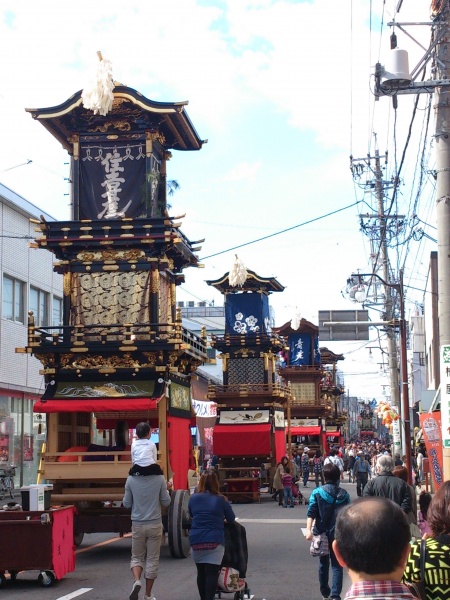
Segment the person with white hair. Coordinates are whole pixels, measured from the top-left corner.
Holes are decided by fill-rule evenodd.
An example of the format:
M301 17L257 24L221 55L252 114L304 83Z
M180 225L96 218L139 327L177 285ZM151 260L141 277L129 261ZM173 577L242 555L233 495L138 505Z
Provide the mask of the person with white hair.
M394 461L390 455L382 455L377 458L376 468L378 476L368 482L363 491L363 496L375 496L388 498L400 506L406 515L412 511L412 500L410 490L408 484L400 478L394 476L392 472L394 469Z
M309 447L305 446L303 452L301 459L301 465L303 481L303 487L308 487L308 483L310 472L310 462L309 451L310 451Z

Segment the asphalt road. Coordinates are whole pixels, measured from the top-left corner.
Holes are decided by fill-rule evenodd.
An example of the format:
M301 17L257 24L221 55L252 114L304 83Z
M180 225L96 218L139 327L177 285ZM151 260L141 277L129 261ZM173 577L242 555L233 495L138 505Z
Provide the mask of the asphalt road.
M318 560L309 555L309 544L300 531L306 524L306 505L300 505L285 509L272 500L270 494L263 494L260 504L233 504L233 509L241 524L246 528L249 556L247 582L254 600L321 600L317 578ZM49 588L40 587L37 581L38 572L28 571L18 574L16 582L7 581L0 594L9 600L22 600L25 594L28 600L70 600L75 597L84 600L128 600L132 579L129 569L131 541L129 537L117 538L107 534L87 534L76 553L76 570ZM159 574L152 591L158 600L198 600L195 565L190 557L186 559L171 559L168 545L162 545ZM356 498L355 485L344 483L344 487L350 492L352 499ZM343 594L351 584L345 573ZM0 541L0 551L3 556L9 552ZM307 498L315 485L310 482L310 487L304 491ZM223 600L233 600L233 594L222 594ZM139 597L143 599L143 590Z

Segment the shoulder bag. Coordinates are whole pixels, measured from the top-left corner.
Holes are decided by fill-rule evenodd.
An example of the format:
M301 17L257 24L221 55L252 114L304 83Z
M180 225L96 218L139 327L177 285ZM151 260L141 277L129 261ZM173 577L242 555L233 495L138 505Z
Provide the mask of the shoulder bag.
M421 579L417 582L405 582L405 583L412 595L420 600L427 600L426 592L425 577L425 571L426 549L426 540L422 538L420 546L420 557L419 561L420 569L420 575Z
M325 556L329 554L329 545L327 533L323 531L323 533L317 535L313 535L313 539L310 546L310 555L316 557Z
M310 546L310 552L311 556L316 557L325 556L329 555L329 542L327 530L321 534L313 535L313 539ZM333 508L336 503L337 499L337 490L333 500Z

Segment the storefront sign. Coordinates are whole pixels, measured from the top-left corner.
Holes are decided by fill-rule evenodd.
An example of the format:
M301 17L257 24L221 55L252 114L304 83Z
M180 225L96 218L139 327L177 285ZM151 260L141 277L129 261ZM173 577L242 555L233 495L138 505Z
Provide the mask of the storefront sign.
M217 417L217 404L213 402L201 401L192 399L192 406L194 410L196 417Z
M424 413L420 415L420 422L422 427L424 440L429 462L430 470L436 491L442 484L444 479L443 474L443 460L442 441L441 418L441 412L438 411L430 413Z
M440 363L441 385L441 411L442 433L442 440L444 448L450 448L450 346L448 345L441 346Z

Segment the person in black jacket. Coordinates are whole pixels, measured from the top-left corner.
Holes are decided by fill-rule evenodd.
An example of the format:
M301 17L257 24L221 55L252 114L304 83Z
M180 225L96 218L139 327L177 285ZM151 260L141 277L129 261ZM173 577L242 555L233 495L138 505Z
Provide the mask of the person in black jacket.
M390 455L382 455L378 457L376 465L378 476L368 482L363 492L363 496L379 496L388 498L400 506L406 515L412 511L412 500L410 490L408 484L400 478L394 476L392 472L394 468L394 461Z

